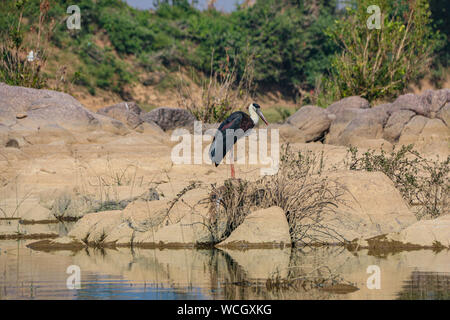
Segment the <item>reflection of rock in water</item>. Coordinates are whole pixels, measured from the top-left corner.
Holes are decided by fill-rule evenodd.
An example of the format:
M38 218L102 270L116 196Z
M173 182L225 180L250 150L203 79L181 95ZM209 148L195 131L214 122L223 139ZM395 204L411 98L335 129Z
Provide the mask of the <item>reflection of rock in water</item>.
M66 236L70 231L76 223L75 221L62 221L57 224L58 228L58 233L60 237Z
M450 273L421 272L413 271L411 275L410 279L404 282L403 290L398 295L398 299L405 300L450 300Z

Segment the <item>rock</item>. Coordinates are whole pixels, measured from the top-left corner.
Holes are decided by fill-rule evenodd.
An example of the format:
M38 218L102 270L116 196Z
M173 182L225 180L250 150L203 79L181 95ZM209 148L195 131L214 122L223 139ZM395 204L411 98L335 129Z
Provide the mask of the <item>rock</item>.
M40 126L37 131L33 134L25 134L24 136L27 142L34 145L39 144L50 144L58 141L62 141L68 145L78 142L77 137L69 131L63 128L56 124L45 124ZM17 126L13 126L11 130L18 131L14 129Z
M435 118L433 119L429 119L420 133L418 141L415 144L419 147L421 151L427 154L437 154L448 155L449 151L450 141L450 128L446 126L442 120Z
M405 126L401 133L399 140L399 144L401 144L406 145L415 143L418 139L419 136L429 119L423 116L418 115L420 116L414 116Z
M62 192L54 201L51 208L51 212L57 219L62 220L75 220L80 218L84 216L85 214L97 211L101 205L91 197L86 195L79 195L75 193L67 192Z
M429 115L430 118L435 118L436 115L441 109L445 104L450 102L450 89L442 89L438 90L426 90L422 95L423 99L428 102L430 114Z
M20 200L19 204L18 204L16 196L2 199L1 208L1 213L7 217L21 218L21 220L29 223L34 222L55 222L56 218L51 214L50 210L40 205L38 198L34 197L26 197Z
M377 139L382 137L383 133L383 128L384 124L388 116L384 109L378 108L371 108L363 111L355 118L349 122L349 123L338 137L340 145L345 145L347 146L352 145L352 138L363 139Z
M441 119L449 128L450 126L450 103L447 103L441 108L437 115L437 118Z
M6 147L6 145L9 140L9 128L6 126L0 123L0 146L2 147Z
M129 204L123 211L123 221L127 222L131 228L138 231L143 232L150 230L154 231L167 223L168 223L167 216L167 210L168 205L167 201L161 200L157 200L149 202L144 200L138 200Z
M287 119L287 123L299 129L304 137L304 142L310 142L319 140L323 138L325 134L325 132L329 129L331 122L329 115L325 109L315 106L305 106L301 108L294 114Z
M143 120L140 119L140 115L143 110L134 102L124 102L111 106L103 108L97 111L97 113L102 115L107 116L122 122L132 129L134 129L143 123Z
M302 143L306 142L305 137L303 134L303 132L298 129L294 126L287 123L283 123L285 124L270 124L268 128L267 128L269 133L271 129L277 129L279 133L280 141L283 143Z
M51 212L51 211L46 208L45 208L38 204L32 205L34 206L30 207L24 204L20 209L20 216L23 221L30 222L52 222L57 221L56 219Z
M106 240L117 227L120 226L123 221L123 216L122 212L118 210L112 211L106 211L99 213L90 213L94 215L100 214L101 218L97 220L97 222L91 225L85 238L88 244L98 245L107 244ZM73 229L74 230L79 227L76 224ZM73 236L76 231L73 232L68 234ZM127 242L130 243L130 241Z
M313 221L309 218L302 220L303 224L312 226L306 231L302 244L335 244L348 242L358 239L364 239L393 232L398 232L417 221L415 215L409 209L391 180L387 176L380 172L348 171L337 171L328 175L328 179L337 183L342 189L343 193L339 200L337 208L330 207L331 211L326 211L320 222Z
M359 117L364 113L365 109L355 109L351 108L349 109L344 109L336 114L335 117L330 126L329 132L326 136L325 140L325 144L340 145L340 136L345 129L351 121Z
M413 111L415 114L425 116L428 114L427 106L424 102L419 95L409 93L407 94L399 96L393 103L394 109L395 110L408 110Z
M34 134L41 127L45 125L56 125L71 132L83 132L101 129L101 130L115 134L126 134L126 127L120 122L110 118L97 115L88 110L79 102L71 96L65 93L48 90L41 90L7 85L0 82L0 121L4 124L10 126L18 124L27 129L30 134ZM24 115L28 116L17 118L17 115Z
M384 128L383 138L391 142L397 142L405 125L411 120L411 118L415 116L415 112L408 110L400 110L393 113L389 118Z
M123 222L116 226L107 234L103 241L106 245L123 246L127 247L131 245L132 244L132 240L134 236L135 230L131 228L128 222Z
M273 207L253 212L246 217L242 224L235 229L228 238L217 245L218 247L235 248L244 247L242 248L253 247L282 247L291 245L291 240L289 232L289 226L284 211L278 207Z
M102 243L109 233L118 225L122 222L122 212L117 210L118 211L107 211L87 214L82 217L73 227L68 236L83 242L91 244L95 244Z
M450 215L446 215L433 220L427 220L419 221L405 229L400 232L399 235L398 240L405 244L409 244L418 245L424 247L444 246L450 249Z
M183 109L178 109L162 107L163 108L158 108L144 114L141 114L141 119L145 122L151 121L155 123L165 131L174 129L180 127L184 127L193 126L194 122L196 119L192 113L187 110Z
M431 248L442 249L443 247L450 249L450 215L445 215L432 220L425 220L419 221L398 232L393 233L380 237L372 239L368 239L369 247L375 248L379 248L381 247L393 249L397 248L401 249L412 248L410 249Z
M449 135L450 135L450 128L446 126L444 122L442 120L438 119L434 118L436 119L431 119L427 121L420 134L421 136L426 137L433 137L433 136L437 139L447 140Z
M418 115L424 116L428 118L434 118L439 111L446 103L450 102L450 89L443 89L434 91L430 90L425 91L422 95L417 95L411 93L399 96L393 103L393 110L409 110L414 112Z
M149 190L140 196L139 195L139 199L141 199L145 201L155 201L160 200L160 197L158 191L154 188L150 188Z
M328 135L326 137L325 142L329 144L350 146L351 145L363 145L362 140L367 139L380 139L383 135L383 129L388 117L387 107L376 107L371 109L345 109L336 114L336 119L332 121Z
M75 225L68 235L92 246L108 247L123 246L160 247L191 247L212 242L212 236L205 224L209 206L198 202L205 197L205 192L200 189L195 189L188 192L177 202L173 204L166 200L137 200L129 204L123 211L117 210L85 214ZM156 192L150 188L149 192L137 198L156 199ZM171 212L166 211L171 208Z
M370 108L370 103L365 99L358 96L352 96L340 100L330 105L326 110L329 113L333 114L337 114L345 110L350 109L366 109Z
M144 247L158 247L162 248L169 247L177 248L182 247L192 247L211 244L213 239L211 234L204 224L201 224L194 221L182 220L181 222L165 226L155 231L151 230L143 233L137 233L133 241L133 245Z
M164 138L165 137L165 133L157 124L150 120L146 121L148 122L144 122L134 129L136 130L134 131L144 134L154 135L160 137Z

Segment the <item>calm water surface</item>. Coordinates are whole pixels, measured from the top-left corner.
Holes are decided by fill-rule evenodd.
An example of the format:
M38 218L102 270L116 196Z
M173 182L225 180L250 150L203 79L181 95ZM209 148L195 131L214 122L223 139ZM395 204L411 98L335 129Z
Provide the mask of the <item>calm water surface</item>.
M450 299L450 251L434 252L430 250L411 251L379 256L363 250L353 254L344 248L278 249L255 249L244 251L226 250L160 249L89 249L76 252L66 251L42 252L29 249L25 245L34 241L0 241L0 299ZM318 277L332 277L339 283L350 284L360 290L346 293L330 292L314 286L269 286L267 279L278 280L298 278L306 275ZM77 290L67 289L67 268L72 265L79 266L81 271L81 288ZM372 265L379 266L381 273L381 289L369 290L367 286L367 268Z

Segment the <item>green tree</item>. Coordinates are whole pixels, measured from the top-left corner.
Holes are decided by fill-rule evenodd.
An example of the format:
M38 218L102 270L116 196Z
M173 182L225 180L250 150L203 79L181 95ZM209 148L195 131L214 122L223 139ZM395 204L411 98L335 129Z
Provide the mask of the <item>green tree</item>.
M432 60L432 54L436 44L436 36L431 27L429 4L427 0L398 0L394 1L382 0L362 0L347 8L347 12L344 18L336 21L333 27L328 31L331 38L342 48L342 52L336 55L332 64L332 78L328 83L328 88L335 86L337 98L355 95L360 95L370 100L378 99L393 96L403 91L411 82L419 79L427 72ZM367 20L371 14L366 12L369 5L377 5L381 10L381 29L368 29Z

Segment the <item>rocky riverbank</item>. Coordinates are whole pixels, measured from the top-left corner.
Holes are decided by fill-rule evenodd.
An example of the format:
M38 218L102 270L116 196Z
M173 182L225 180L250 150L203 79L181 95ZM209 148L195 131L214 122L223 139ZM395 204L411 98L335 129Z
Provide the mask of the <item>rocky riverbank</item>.
M216 245L223 248L288 247L292 245L292 228L284 210L278 206L248 208L250 212L237 226L218 241L211 229L216 201L211 199L211 185L221 186L229 177L229 166L191 165L174 165L171 160L172 143L169 131L179 127L192 128L194 117L185 110L161 108L146 113L133 103L122 103L93 113L72 97L64 93L0 85L0 217L6 223L0 223L0 239L47 238L29 246L42 249L79 249L87 246L106 247L188 247ZM332 211L326 210L320 217L320 228L305 228L302 245L340 244L360 248L450 248L448 209L438 219L418 221L414 209L390 179L381 172L353 171L348 169L348 146L357 146L361 154L370 149L398 150L402 145L413 143L424 157L445 159L450 154L450 89L445 89L417 95L408 94L399 97L392 103L374 107L361 97L348 97L324 109L313 106L304 106L284 123L269 126L279 129L281 142L289 142L293 150L318 154L321 158L321 175L330 181L338 181L341 191ZM39 230L40 223L54 223L59 221L77 221L66 237L58 237L56 232ZM259 178L259 165L237 165L237 176L244 181L254 181ZM312 225L305 220L305 226Z

